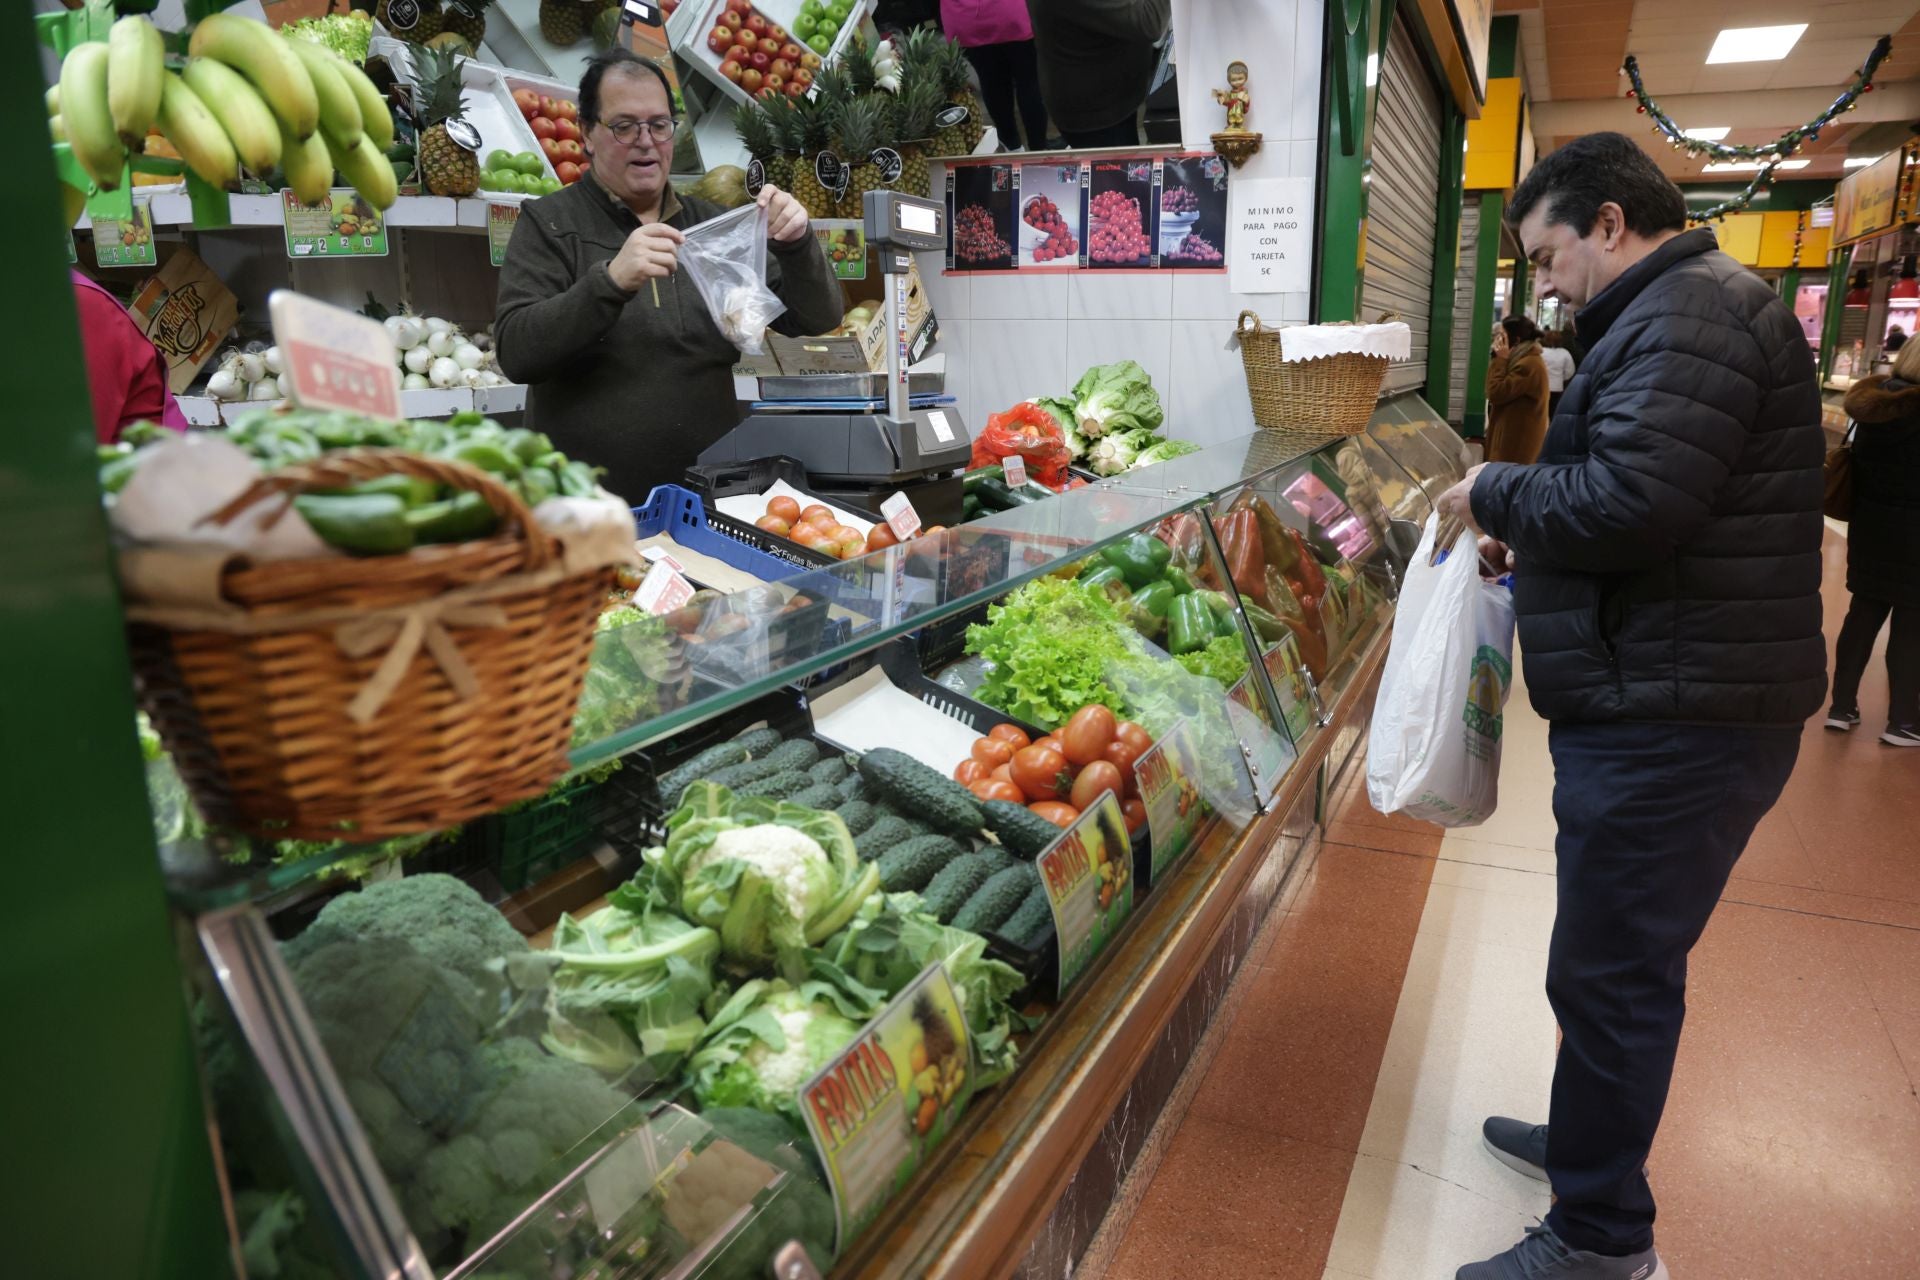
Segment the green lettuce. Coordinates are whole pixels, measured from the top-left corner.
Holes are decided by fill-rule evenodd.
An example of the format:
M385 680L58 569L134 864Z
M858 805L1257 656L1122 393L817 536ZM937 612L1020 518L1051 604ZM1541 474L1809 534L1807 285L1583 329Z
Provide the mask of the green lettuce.
M1157 431L1164 421L1164 414L1159 397L1144 369L1131 359L1112 364L1092 367L1073 387L1074 411L1083 435L1091 440L1113 433L1144 430L1150 432Z
M373 25L365 12L327 14L323 16L303 19L282 26L281 32L285 37L306 40L323 46L356 65L364 64L369 51Z
M1058 424L1073 461L1079 461L1087 455L1090 443L1080 430L1079 420L1073 399L1058 397L1050 397L1031 401Z
M988 610L988 622L969 627L966 652L988 659L993 668L976 694L981 700L1017 718L1052 729L1062 724L1089 703L1104 703L1120 714L1123 706L1107 678L1112 667L1129 656L1128 638L1134 634L1109 601L1070 580L1047 577L1031 581Z
M1153 465L1200 451L1202 446L1189 441L1176 439L1160 439L1143 448L1135 459L1134 464L1135 468Z
M1155 442L1155 437L1147 430L1109 432L1094 442L1089 452L1088 461L1090 469L1100 476L1116 476L1137 465L1141 452Z

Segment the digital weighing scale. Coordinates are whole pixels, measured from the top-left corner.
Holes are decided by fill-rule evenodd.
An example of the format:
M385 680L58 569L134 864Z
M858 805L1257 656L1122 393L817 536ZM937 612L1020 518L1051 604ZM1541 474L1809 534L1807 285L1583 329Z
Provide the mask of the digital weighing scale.
M906 492L926 525L959 523L963 488L959 476L971 457L971 436L953 407L927 404L919 376L910 388L906 352L906 298L913 251L944 250L948 238L944 205L892 191L871 191L863 197L866 242L877 251L883 279L882 308L891 335L884 378L884 407L848 409L845 400L881 391L872 383L883 375L797 375L765 380L763 391L777 381L779 398L793 397L786 408L772 409L765 404L698 457L702 467L782 455L802 462L812 490L878 516L880 503L896 492ZM813 402L839 400L840 408ZM910 393L925 406L913 407Z

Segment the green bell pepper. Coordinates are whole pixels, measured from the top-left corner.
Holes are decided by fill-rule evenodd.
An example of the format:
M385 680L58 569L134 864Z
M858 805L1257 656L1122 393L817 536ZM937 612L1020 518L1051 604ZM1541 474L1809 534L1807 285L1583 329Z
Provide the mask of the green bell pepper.
M551 469L538 465L525 468L519 478L520 495L530 508L559 493L559 480Z
M1241 599L1242 607L1259 638L1265 643L1277 643L1285 638L1288 633L1288 628L1277 616L1255 604L1251 599L1243 595Z
M1095 567L1080 576L1077 582L1089 591L1106 595L1110 599L1119 600L1127 595L1126 579L1121 570L1111 565L1095 562Z
M502 441L502 446L512 453L524 464L533 464L538 459L553 451L552 443L546 435L524 428L516 428L508 431Z
M1180 598L1169 583L1162 581L1150 583L1133 594L1122 608L1123 615L1137 632L1150 639L1158 640L1165 630L1171 608Z
M1163 577L1171 561L1171 548L1147 533L1136 533L1130 537L1105 549L1101 554L1107 562L1122 571L1129 586L1137 589Z
M494 474L511 477L518 475L521 469L521 462L516 456L496 444L480 441L471 441L460 445L450 451L449 457Z
M1176 564L1170 564L1164 573L1164 580L1172 586L1176 594L1185 595L1196 590L1197 585L1187 570Z
M412 508L434 502L438 492L438 485L433 481L408 475L394 474L359 483L345 489L315 491L326 496L348 496L386 494L399 497L407 507Z
M1176 656L1203 650L1213 640L1215 633L1213 616L1205 601L1190 594L1176 597L1168 615L1168 651Z
M466 541L490 535L497 528L498 517L486 500L475 492L462 492L450 499L421 506L406 512L404 519L411 530L415 541L422 544Z
M294 498L293 505L317 535L329 545L352 554L390 554L407 551L413 544L413 530L408 522L406 505L402 499L391 494L335 495L302 494Z
M131 452L111 458L102 465L99 471L99 481L104 493L118 493L132 477L137 466L135 455Z
M598 472L587 463L568 460L558 473L561 494L569 497L592 498L598 490Z

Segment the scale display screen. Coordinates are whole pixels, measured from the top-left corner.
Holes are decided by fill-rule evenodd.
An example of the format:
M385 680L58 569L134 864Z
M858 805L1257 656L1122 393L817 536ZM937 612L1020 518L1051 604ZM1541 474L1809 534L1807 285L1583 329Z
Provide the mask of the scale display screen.
M935 235L938 231L938 211L933 209L903 204L897 207L901 229L928 235Z
M866 212L866 230L868 243L911 251L928 251L944 249L946 244L945 207L925 199L913 198L889 191L868 193Z

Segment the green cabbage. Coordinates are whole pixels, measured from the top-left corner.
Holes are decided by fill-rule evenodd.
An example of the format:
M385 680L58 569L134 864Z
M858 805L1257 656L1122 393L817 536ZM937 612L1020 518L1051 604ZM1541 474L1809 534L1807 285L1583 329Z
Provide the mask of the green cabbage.
M1164 414L1159 397L1143 368L1131 359L1112 364L1092 367L1073 387L1074 411L1083 435L1090 440L1125 431L1157 431L1164 421Z

